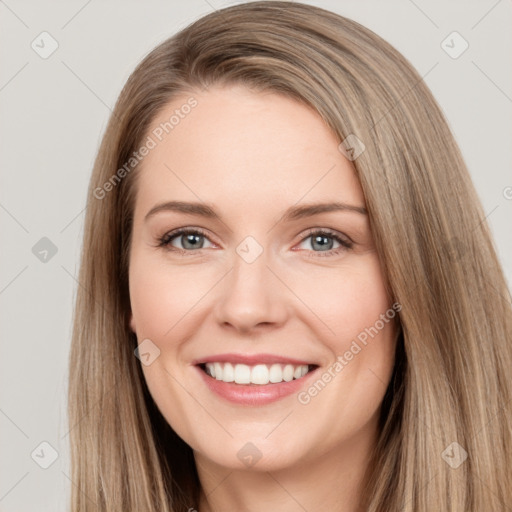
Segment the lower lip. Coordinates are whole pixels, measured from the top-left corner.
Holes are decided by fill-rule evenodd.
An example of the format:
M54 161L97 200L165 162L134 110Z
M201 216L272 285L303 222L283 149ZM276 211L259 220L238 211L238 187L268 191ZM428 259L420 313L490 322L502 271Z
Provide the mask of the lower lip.
M287 382L275 383L264 385L248 384L250 385L242 385L234 383L228 383L214 378L210 376L198 366L195 367L210 390L225 399L233 403L242 405L257 406L268 404L279 400L295 393L296 394L303 388L306 381L318 368L309 372L303 377Z

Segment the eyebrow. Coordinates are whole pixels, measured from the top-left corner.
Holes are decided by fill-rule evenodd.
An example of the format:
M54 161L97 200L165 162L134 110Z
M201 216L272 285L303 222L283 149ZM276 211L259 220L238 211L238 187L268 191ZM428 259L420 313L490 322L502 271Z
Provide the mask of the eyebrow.
M367 215L366 207L353 205L341 202L330 202L328 203L313 203L290 207L285 211L281 217L281 221L287 222L304 218L323 213L339 211L344 212L354 212L363 215ZM218 220L222 220L220 216L211 205L204 203L176 201L169 201L155 206L145 215L145 221L159 212L172 211L214 219Z

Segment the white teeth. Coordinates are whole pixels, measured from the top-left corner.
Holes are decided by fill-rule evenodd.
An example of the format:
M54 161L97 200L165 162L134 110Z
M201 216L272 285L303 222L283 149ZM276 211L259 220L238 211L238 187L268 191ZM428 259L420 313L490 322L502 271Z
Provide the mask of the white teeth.
M283 379L287 382L293 380L294 368L292 365L287 365L284 367L283 374Z
M223 365L222 365L219 363L214 363L214 375L217 380L223 380Z
M262 364L253 367L251 371L251 382L255 384L265 385L269 383L269 371L266 365Z
M248 365L242 364L236 364L234 371L234 375L235 383L240 384L249 384L251 381L251 369Z
M232 364L228 363L227 362L224 366L223 371L223 376L222 380L225 382L231 382L235 381L235 374L234 369Z
M206 373L217 380L221 380L228 383L233 382L244 385L250 384L265 385L271 383L289 382L304 376L308 373L309 369L308 365L274 364L268 366L264 364L259 364L252 366L241 364L237 364L214 362L216 363L206 363Z
M272 383L278 383L282 381L283 380L282 375L282 366L279 364L274 364L270 367L269 374L269 381Z

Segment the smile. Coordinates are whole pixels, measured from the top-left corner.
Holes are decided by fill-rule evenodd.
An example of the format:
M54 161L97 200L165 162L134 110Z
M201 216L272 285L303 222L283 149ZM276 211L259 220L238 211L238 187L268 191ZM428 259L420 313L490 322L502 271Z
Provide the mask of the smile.
M224 353L202 358L191 362L201 380L209 391L224 401L241 406L263 406L296 394L306 387L310 381L318 371L320 365L311 363L306 359L297 359L271 354L228 354Z
M282 382L288 382L299 379L307 374L316 367L315 365L299 364L301 365L285 364L258 364L254 365L240 364L233 364L229 362L211 362L200 365L200 366L206 374L215 379L227 383L233 383L241 385L259 385L278 384Z

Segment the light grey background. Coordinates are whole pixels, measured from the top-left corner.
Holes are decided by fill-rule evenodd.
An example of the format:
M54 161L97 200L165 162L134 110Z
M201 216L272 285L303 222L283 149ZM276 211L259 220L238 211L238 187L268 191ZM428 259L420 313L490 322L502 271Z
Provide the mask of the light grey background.
M1 158L0 215L1 234L0 301L1 314L0 405L0 510L4 512L45 511L65 511L70 490L68 432L66 413L67 361L70 344L71 323L83 223L86 191L93 161L112 106L127 77L139 60L158 43L207 12L235 3L218 0L162 1L32 1L0 0L0 152ZM420 72L442 107L464 155L491 226L509 283L512 279L512 70L510 63L512 44L512 0L432 1L325 0L308 2L352 18L378 33L400 50ZM455 30L470 44L467 50L457 58L450 57L440 44ZM48 237L58 250L43 263L31 250L42 237ZM57 50L45 60L31 48L32 41L40 53L51 49L52 40L39 35L46 30L58 44ZM444 44L452 54L462 48L463 41L452 35ZM50 443L58 457L46 470L39 466L52 462L52 448L42 442Z

